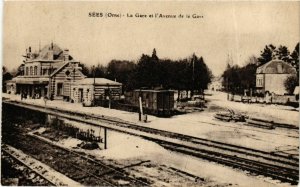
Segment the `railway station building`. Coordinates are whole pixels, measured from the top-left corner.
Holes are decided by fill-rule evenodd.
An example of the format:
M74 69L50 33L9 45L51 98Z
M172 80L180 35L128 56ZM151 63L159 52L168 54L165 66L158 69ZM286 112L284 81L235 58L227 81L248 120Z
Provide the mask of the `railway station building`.
M51 99L63 100L77 102L82 102L85 96L89 99L93 99L94 93L94 89L97 97L99 97L109 90L112 92L121 93L120 91L122 84L106 79L95 78L95 83L91 78L87 78L82 72L82 68L79 66L80 62L73 59L73 57L69 54L69 50L67 49L62 50L58 45L52 43L45 46L37 52L32 52L31 46L26 50L26 54L22 56L26 59L21 67L21 71L20 75L7 82L6 81L7 93L16 94L25 94L31 98L36 98L47 97Z

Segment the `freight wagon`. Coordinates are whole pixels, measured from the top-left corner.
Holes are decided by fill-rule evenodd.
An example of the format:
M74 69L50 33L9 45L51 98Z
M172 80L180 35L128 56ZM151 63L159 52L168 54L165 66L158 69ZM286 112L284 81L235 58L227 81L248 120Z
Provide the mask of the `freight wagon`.
M143 89L145 90L135 90L131 92L127 92L125 95L125 102L132 105L137 108L139 107L139 97L141 97L143 109L146 114L150 114L158 116L166 116L164 117L171 116L174 112L174 91L168 90L147 90Z

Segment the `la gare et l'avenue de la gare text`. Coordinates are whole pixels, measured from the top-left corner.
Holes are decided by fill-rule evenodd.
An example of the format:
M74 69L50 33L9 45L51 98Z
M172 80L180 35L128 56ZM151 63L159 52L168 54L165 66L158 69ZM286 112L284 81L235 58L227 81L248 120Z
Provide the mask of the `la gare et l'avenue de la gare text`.
M109 18L174 18L186 18L199 19L204 18L204 15L195 13L189 14L171 14L153 13L148 14L138 13L124 13L126 14L120 13L104 12L100 12L94 11L93 12L89 12L88 15L90 17Z

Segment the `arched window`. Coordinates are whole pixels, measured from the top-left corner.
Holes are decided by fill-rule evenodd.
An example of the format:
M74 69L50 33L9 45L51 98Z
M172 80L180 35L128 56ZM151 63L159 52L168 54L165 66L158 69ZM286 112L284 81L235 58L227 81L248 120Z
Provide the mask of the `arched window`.
M27 66L26 69L26 74L24 75L28 75L29 72L27 71L29 71Z
M30 75L33 75L33 67L31 65L30 70Z
M34 66L34 75L37 75L37 66Z

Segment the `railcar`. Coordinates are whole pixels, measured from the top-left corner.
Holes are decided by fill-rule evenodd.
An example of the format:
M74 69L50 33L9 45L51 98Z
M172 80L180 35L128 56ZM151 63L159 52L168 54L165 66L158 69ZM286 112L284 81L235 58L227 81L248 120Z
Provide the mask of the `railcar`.
M143 109L144 113L158 116L162 116L166 117L171 116L174 112L174 91L170 90L164 90L138 89L140 90L135 90L131 92L127 92L125 95L125 99L126 103L130 104L138 109L139 105L139 97L141 97Z

